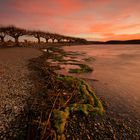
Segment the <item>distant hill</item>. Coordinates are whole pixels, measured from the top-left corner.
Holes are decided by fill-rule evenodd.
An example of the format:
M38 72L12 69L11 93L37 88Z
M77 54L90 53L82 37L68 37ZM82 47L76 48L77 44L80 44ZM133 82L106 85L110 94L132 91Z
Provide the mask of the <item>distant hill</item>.
M136 40L127 40L123 41L119 40L111 40L103 42L104 41L88 41L89 44L140 44L140 40L138 39Z

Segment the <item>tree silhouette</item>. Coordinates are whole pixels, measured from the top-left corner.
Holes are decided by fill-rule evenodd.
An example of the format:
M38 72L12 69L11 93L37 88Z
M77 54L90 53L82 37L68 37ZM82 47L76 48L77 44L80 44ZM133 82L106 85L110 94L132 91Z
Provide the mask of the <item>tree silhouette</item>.
M18 44L19 42L18 40L20 36L25 35L33 36L38 39L38 43L40 43L40 39L41 37L45 39L46 39L46 43L48 43L48 40L51 39L52 39L53 44L56 39L58 43L64 41L71 43L86 43L87 41L85 39L68 36L62 35L56 33L52 33L40 31L34 31L28 30L28 31L24 29L18 28L13 26L9 26L7 27L0 27L0 36L1 42L4 42L4 38L7 34L8 35L14 38L15 39L15 43Z
M51 36L49 32L43 32L41 33L41 37L43 37L46 41L47 44L48 42L48 41L51 37Z
M28 35L31 35L38 39L38 43L40 44L40 37L42 37L44 32L38 31L28 31Z
M65 36L63 36L59 34L55 34L55 36L57 40L58 43L60 43L64 37Z
M2 44L4 41L4 39L6 35L6 27L0 27L0 36Z
M20 36L25 35L26 35L26 30L12 26L10 26L6 28L6 30L7 34L15 39L15 43L18 44L19 44L19 41L18 40Z
M48 42L50 38L51 37L47 35L44 37L46 41L47 44Z
M52 40L52 43L54 43L55 38L56 40L56 35L52 33L51 32L50 36Z
M75 40L76 42L81 44L82 43L83 44L87 42L87 40L82 38L75 38Z

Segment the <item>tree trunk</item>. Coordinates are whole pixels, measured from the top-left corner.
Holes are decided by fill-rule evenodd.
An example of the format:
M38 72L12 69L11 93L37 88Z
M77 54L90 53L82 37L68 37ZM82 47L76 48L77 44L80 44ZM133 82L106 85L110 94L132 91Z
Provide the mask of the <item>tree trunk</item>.
M46 39L46 42L47 44L49 39L48 38L44 38Z
M0 36L2 44L4 41L4 37L2 36Z
M54 43L54 40L56 39L52 39L52 43Z
M62 42L61 41L61 39L57 39L58 43Z
M40 44L40 37L36 38L38 39L38 43Z
M15 42L18 46L19 42L18 40L19 36L16 36L15 38Z

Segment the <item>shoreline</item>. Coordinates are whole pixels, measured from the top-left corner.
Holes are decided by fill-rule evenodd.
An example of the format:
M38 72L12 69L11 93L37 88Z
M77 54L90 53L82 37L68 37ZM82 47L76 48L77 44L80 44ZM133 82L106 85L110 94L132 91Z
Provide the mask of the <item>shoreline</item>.
M34 85L33 80L32 82L29 78L30 72L27 67L28 63L28 59L30 59L33 57L37 57L42 54L38 51L39 50L28 48L8 48L4 49L0 49L0 101L1 99L0 106L0 139L7 139L5 140L11 139L15 139L18 135L22 136L25 134L21 135L26 131L27 124L26 121L26 117L27 117L25 112L27 104L27 102L33 89Z
M95 118L95 116L91 114L87 117L82 113L76 113L74 112L70 114L70 118L66 124L64 134L66 138L68 140L72 138L78 139L76 138L82 139L84 138L89 139L93 139L91 138L100 139L104 138L113 139L117 139L130 138L135 139L139 138L139 135L135 128L129 128L123 121L118 119L112 112L107 112L108 109L104 99L102 99L102 102L104 107L106 111L106 113L102 116L97 115ZM41 128L42 122L48 119L48 118L45 113L49 110L46 107L47 95L48 93L52 94L52 93L57 91L56 89L54 90L53 81L55 85L55 83L52 78L56 76L56 75L48 65L44 64L46 60L46 56L42 54L39 58L35 58L31 60L30 61L28 67L30 71L33 71L30 73L30 77L34 82L34 86L35 88L29 100L28 101L28 106L26 111L28 120L28 134L27 139L32 139L35 134L36 138L40 139L39 137L41 134ZM54 133L53 129L49 129L51 130L48 130L47 134L50 133L53 137ZM41 120L40 123L34 121L37 117L37 120ZM51 83L48 83L48 82L50 78ZM48 87L52 87L49 90ZM52 91L53 88L54 91ZM47 86L45 85L48 84Z
M82 139L82 137L87 137L100 139L102 138L117 139L122 138L120 139L127 138L138 139L139 137L139 132L137 132L137 129L135 130L132 125L128 124L128 122L124 122L124 120L120 120L120 118L116 116L117 115L112 112L108 112L108 105L105 100L105 99L102 98L102 102L106 111L106 113L102 116L93 117L92 115L89 115L89 117L84 116L80 114L75 114L71 115L71 120L68 120L68 124L66 124L66 132L65 130L66 139L70 139L72 137L68 137L74 134L73 133L76 132L77 134L76 136L74 135L73 138L77 138ZM82 128L81 129L81 124L83 125L86 125L82 122L90 123L86 121L89 120L92 122L92 126L89 124L90 125L85 128L85 126ZM95 133L91 132L86 134L84 131L86 130L84 129L91 130L95 130ZM68 130L71 128L72 129L77 126L76 125L82 130L76 130L74 129L73 131ZM81 135L79 135L80 131L82 132ZM72 133L73 134L69 134L69 131ZM80 127L78 123L77 121L80 123ZM92 128L87 128L90 126ZM78 121L74 120L77 119L77 120ZM74 123L71 122L75 121L74 122ZM97 129L97 133L96 131ZM83 132L83 136L82 134ZM92 120L94 121L91 121ZM71 126L72 125L74 126Z

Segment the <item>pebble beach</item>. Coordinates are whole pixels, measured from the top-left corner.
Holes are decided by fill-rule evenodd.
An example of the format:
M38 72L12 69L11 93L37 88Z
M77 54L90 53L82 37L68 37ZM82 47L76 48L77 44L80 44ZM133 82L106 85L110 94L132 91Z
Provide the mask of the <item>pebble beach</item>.
M30 73L28 69L28 60L35 57L37 57L42 54L39 50L30 48L4 48L0 50L0 139L6 139L11 138L11 139L17 136L20 132L20 127L22 127L23 128L27 126L21 126L23 125L15 122L22 116L23 116L26 103L33 89L33 82L29 79L29 75Z

